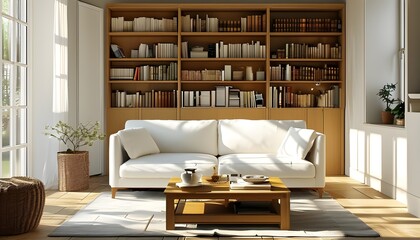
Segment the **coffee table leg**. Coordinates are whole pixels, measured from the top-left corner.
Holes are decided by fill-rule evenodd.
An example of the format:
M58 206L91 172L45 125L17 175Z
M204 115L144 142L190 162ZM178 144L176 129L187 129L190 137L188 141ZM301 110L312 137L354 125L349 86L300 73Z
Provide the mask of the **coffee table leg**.
M166 197L166 229L169 230L173 230L175 229L174 216L175 212L174 211L174 198L167 196Z
M280 199L280 211L281 217L280 228L283 230L289 230L290 228L290 195L289 195Z

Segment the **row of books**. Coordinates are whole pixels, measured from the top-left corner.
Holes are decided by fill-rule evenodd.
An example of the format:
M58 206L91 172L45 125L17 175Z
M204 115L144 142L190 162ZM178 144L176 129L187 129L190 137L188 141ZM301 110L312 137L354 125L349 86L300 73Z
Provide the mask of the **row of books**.
M171 19L165 18L159 19L147 17L138 17L131 20L125 20L124 17L112 17L111 20L111 32L177 32L177 25L178 21L176 16Z
M242 80L246 79L250 81L255 80L265 80L265 71L257 71L254 79L254 72L253 74L252 69L245 74L243 70L232 70L232 65L224 65L224 69L220 70L210 70L206 69L200 70L181 70L181 79L184 81L188 81L192 80L193 81L203 80L212 81L223 81L238 80ZM247 79L246 77L247 73L249 75Z
M241 91L230 86L217 86L216 90L202 91L181 91L181 107L236 107L249 108L264 107L264 102L263 95L255 91ZM321 107L338 108L340 104L340 89L337 84L317 96L311 93L295 93L290 86L271 86L268 101L268 107L273 108L300 107ZM111 97L111 106L125 108L153 108L176 107L176 90L168 91L160 91L154 90L143 92L128 93L124 91L117 90L112 92Z
M203 19L197 14L195 17L187 15L181 17L181 24L183 32L260 32L265 31L266 27L266 15L249 15L245 17L240 17L240 20L220 20L215 17L209 17L206 13L206 15Z
M110 71L110 79L115 80L134 80L134 73L135 69L133 68L111 68Z
M299 107L319 107L338 108L340 104L340 89L338 85L333 85L332 87L324 92L321 92L318 96L313 93L299 93L293 92L291 86L270 86L268 101L268 107L273 108Z
M181 54L182 58L192 58L196 57L205 58L209 57L210 58L266 58L266 45L262 45L260 41L253 41L250 43L227 43L227 44L222 41L208 45L208 51L200 51L205 53L203 54L192 55L194 51L189 52L190 49L187 42L185 40L182 44L182 50ZM204 49L204 47L201 48Z
M168 64L170 65L160 65L156 66L150 65L145 65L137 67L135 69L133 80L141 80L139 81L146 80L177 80L177 64L176 62L172 62Z
M111 106L121 108L169 108L176 107L177 105L176 98L177 94L177 90L167 91L160 91L154 90L143 92L143 93L139 91L134 93L128 93L125 91L121 91L117 90L112 92L111 97Z
M258 15L249 15L245 17L241 17L240 20L220 20L216 17L210 17L207 15L202 19L198 14L194 17L187 15L181 17L182 32L263 32L266 28L266 14ZM342 32L342 27L341 19L321 18L277 18L272 20L272 32ZM177 32L177 17L160 19L147 17L138 17L131 20L127 20L123 17L113 17L111 20L111 32Z
M188 91L181 91L181 106L184 107L237 107L250 108L263 107L264 102L262 93L259 93L255 91L242 91L231 86L216 86L216 90Z
M271 31L274 32L342 32L342 26L341 19L333 18L277 18L272 20L272 27Z
M270 66L270 76L272 81L283 81L281 80L290 81L336 81L340 80L340 71L339 67L327 66L326 64L323 68L308 66L292 66L288 64L280 64L277 66Z
M136 57L143 58L177 58L178 54L178 48L177 44L171 43L162 43L150 44L140 43L138 50L138 56Z
M333 85L330 89L321 94L317 97L317 106L319 107L338 108L340 107L340 100L341 90L338 85Z
M211 81L220 80L220 81L224 80L224 70L209 70L206 69L202 70L182 70L181 72L181 76L182 80L188 81L191 80L206 80Z
M137 81L158 80L177 80L177 62L172 62L168 65L144 65L133 68L110 68L110 79L115 80L133 80Z
M181 28L183 32L218 32L218 18L210 17L206 14L205 18L203 20L197 13L196 17L192 17L189 15L181 16Z
M342 59L342 51L341 47L338 43L334 44L324 43L319 43L315 45L311 44L303 43L286 43L285 48L277 49L276 57L281 59L296 58L320 59Z

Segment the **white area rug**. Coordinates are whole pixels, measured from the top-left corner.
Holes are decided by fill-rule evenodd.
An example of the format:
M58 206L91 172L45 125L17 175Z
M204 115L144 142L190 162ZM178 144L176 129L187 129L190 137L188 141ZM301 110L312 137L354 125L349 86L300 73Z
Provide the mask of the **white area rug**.
M54 237L64 236L81 237L106 237L129 236L262 236L293 237L339 237L343 236L362 237L378 237L379 235L358 218L344 208L333 199L328 197L320 199L313 192L292 192L291 203L291 230L279 230L278 225L198 225L193 224L185 225L176 225L176 230L170 231L165 231L165 202L164 193L157 191L118 191L116 199L112 199L109 192L103 193L67 221L53 231L49 236Z

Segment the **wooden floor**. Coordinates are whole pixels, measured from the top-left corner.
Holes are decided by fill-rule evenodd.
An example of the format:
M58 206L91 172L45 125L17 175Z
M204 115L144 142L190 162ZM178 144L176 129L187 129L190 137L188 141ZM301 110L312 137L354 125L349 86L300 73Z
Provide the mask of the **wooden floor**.
M420 239L420 219L408 214L407 209L404 205L380 193L365 185L359 183L348 177L327 177L326 191L340 203L344 207L356 215L382 236L382 238L392 238L396 239L411 238ZM93 240L105 238L78 238L74 237L52 238L46 236L64 221L69 218L103 191L110 191L107 176L98 176L96 177L91 177L89 190L82 192L67 192L47 191L47 197L43 216L38 228L30 233L13 236L0 237L0 239L15 240L37 240L48 239L50 240L85 239ZM145 238L113 237L106 240L123 240L127 239L131 240L138 239L147 240L152 239L154 240L163 238ZM216 238L204 238L211 240L226 240L229 238L222 238L218 239ZM191 240L196 238L187 238ZM330 238L321 238L324 239L332 239ZM185 240L180 238L178 240Z

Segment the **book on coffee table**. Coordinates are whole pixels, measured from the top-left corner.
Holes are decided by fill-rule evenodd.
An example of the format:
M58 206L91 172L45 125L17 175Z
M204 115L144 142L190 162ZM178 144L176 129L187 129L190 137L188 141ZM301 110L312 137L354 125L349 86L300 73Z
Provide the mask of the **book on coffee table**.
M240 178L238 178L236 182L231 182L230 185L230 189L236 189L236 190L240 189L265 190L269 190L271 189L271 185L269 181L261 183L257 183L247 182Z

